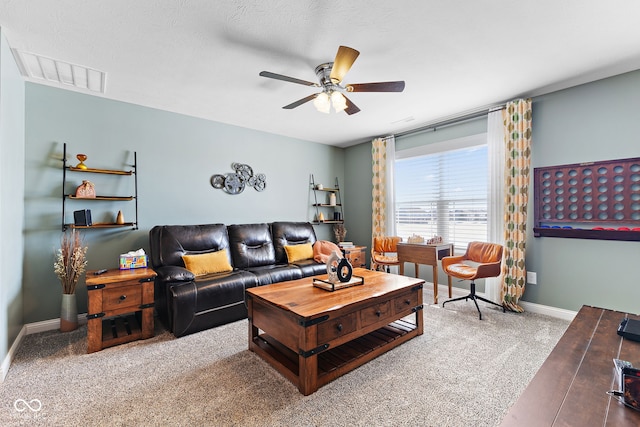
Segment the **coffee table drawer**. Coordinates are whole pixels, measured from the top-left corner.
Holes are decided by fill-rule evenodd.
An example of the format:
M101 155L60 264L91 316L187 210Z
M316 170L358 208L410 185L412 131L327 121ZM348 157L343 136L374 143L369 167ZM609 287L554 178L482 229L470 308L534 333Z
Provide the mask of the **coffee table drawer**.
M394 300L395 312L399 314L419 305L418 302L418 292L411 292L411 293L399 297Z
M318 325L317 336L318 344L323 344L329 342L334 339L355 331L357 326L357 313L352 313L335 319L331 319Z
M391 301L388 301L368 307L365 308L360 311L360 320L363 327L376 323L382 320L390 317L392 313L391 305Z

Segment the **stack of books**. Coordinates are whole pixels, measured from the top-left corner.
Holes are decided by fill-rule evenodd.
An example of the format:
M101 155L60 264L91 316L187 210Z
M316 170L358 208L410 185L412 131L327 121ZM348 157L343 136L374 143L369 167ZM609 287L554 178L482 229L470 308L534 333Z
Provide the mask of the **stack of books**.
M349 248L354 248L355 246L353 242L349 241L344 241L342 242L338 242L338 246L342 249Z

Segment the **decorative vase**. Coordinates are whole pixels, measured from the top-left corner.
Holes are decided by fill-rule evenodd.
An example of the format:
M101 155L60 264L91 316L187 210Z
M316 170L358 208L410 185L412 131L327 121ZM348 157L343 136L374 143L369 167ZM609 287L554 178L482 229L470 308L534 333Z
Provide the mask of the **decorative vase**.
M72 331L78 328L78 322L77 307L76 294L74 293L72 294L62 294L62 298L60 320L60 331L65 332Z
M328 275L328 281L331 283L338 283L338 267L339 263L342 258L335 249L328 258L326 262L326 266Z
M330 192L332 193L329 193L329 205L331 206L335 206L336 204L336 194L334 192Z

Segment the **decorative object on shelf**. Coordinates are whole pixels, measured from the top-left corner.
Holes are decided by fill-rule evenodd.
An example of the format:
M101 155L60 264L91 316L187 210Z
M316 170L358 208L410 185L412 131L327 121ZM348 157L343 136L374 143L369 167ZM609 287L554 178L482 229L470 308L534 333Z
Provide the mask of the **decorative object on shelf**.
M320 222L324 222L325 218L324 219L324 214L321 212L320 211L317 215L317 221Z
M77 154L76 157L79 161L79 163L74 167L77 169L81 169L85 170L88 169L86 165L83 162L87 160L87 156L84 154Z
M440 236L434 235L433 237L427 240L427 244L430 245L435 245L442 244L443 242L443 238Z
M315 188L318 190L323 190L324 188L323 184L317 184Z
M338 276L338 269L339 263L342 258L338 253L338 252L334 250L329 257L326 262L326 266L328 277L328 281L331 283L336 283L339 281Z
M345 239L347 232L347 230L344 224L335 224L333 227L334 237L335 235L336 242L343 242Z
M63 294L60 319L60 330L63 332L74 330L78 328L77 308L75 291L78 280L85 270L87 262L86 257L87 247L83 245L82 236L73 229L70 233L66 232L62 234L60 248L57 250L56 259L54 263L54 271L61 282Z
M248 164L232 163L232 168L235 172L222 175L223 174L215 174L210 178L210 182L213 187L217 189L221 189L230 194L239 194L243 192L246 186L252 187L257 191L263 191L266 187L266 175L261 173L254 175L253 169Z
M423 237L416 234L411 234L413 235L409 236L407 242L410 244L423 244L425 241Z
M96 196L95 187L93 183L87 180L83 180L81 185L76 188L75 195L76 198L95 198Z
M336 196L335 192L330 192L329 195L329 203L327 203L331 206L336 206Z
M73 212L74 216L74 225L77 226L92 226L92 221L91 210L87 209L82 209L84 210L78 210Z
M115 223L121 225L125 223L123 214L121 210L119 210L117 214Z

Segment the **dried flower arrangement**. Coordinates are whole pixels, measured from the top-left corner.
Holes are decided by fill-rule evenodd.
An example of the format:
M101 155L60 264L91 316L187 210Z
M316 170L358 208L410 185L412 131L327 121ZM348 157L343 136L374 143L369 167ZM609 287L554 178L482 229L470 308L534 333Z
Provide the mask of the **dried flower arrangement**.
M84 273L87 263L86 257L87 247L83 245L82 236L73 229L71 233L66 232L62 235L60 248L57 250L56 257L54 264L54 271L60 280L64 294L71 294L75 293L76 285L80 276Z
M347 233L347 231L344 225L342 224L334 224L333 229L336 240L337 243L344 241Z

